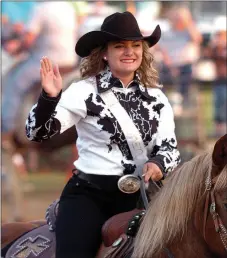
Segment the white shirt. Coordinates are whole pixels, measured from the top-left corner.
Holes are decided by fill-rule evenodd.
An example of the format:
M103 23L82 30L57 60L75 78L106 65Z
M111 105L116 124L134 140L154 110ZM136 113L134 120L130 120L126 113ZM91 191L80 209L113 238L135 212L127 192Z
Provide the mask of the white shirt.
M175 128L172 109L164 93L159 88L145 88L136 77L128 88L124 88L119 80L113 77L108 68L96 77L94 77L72 84L62 95L58 104L45 97L41 96L38 103L31 109L26 125L27 135L30 140L40 141L47 138L47 134L52 135L57 131L61 133L75 124L78 134L77 145L79 157L74 163L77 168L85 173L107 175L123 175L123 173L133 173L136 167L131 154L124 135L118 122L107 107L100 97L100 93L107 90L112 90L117 97L121 104L126 110L138 129L149 154L150 160L161 167L164 175L174 169L180 163L180 157L174 132ZM41 112L41 105L45 111L54 114L54 118L46 119L45 123L37 120L37 114ZM53 122L55 118L60 122L61 128L57 130ZM47 107L48 103L52 105L52 109Z

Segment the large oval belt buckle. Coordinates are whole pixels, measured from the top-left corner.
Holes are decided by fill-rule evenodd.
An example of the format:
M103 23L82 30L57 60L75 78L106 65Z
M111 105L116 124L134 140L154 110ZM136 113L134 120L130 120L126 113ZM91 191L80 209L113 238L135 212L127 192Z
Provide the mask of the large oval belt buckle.
M130 175L125 175L121 177L118 181L118 187L122 192L130 194L133 193L137 192L140 188L140 178L138 176L132 175L128 174Z

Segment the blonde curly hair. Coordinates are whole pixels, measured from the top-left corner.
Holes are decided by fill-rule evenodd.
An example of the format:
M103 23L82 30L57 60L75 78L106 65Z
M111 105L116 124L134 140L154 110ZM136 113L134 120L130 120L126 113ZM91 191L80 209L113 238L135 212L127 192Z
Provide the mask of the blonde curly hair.
M161 86L158 83L159 76L157 70L155 69L153 64L154 60L153 56L150 51L149 48L148 43L144 40L142 44L143 48L143 51L142 62L140 66L136 71L139 77L142 84L146 87L151 87L156 88ZM83 58L80 65L80 70L81 76L84 80L85 79L91 76L95 76L100 72L105 69L105 68L108 64L103 58L105 52L107 48L107 46L104 47L99 47L94 49L88 57Z

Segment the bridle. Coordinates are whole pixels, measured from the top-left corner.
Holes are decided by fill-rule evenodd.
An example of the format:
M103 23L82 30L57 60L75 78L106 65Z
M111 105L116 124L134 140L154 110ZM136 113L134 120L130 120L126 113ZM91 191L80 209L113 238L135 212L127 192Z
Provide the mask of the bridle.
M227 253L227 230L224 225L220 216L216 210L216 203L214 190L214 186L217 180L218 176L212 179L210 178L212 177L208 176L205 183L205 189L207 193L206 198L205 205L204 216L203 233L204 239L206 239L206 235L205 234L207 218L209 214L208 213L210 212L212 218L214 223L215 229L216 232L219 233L221 241ZM211 199L211 203L209 207L209 205Z

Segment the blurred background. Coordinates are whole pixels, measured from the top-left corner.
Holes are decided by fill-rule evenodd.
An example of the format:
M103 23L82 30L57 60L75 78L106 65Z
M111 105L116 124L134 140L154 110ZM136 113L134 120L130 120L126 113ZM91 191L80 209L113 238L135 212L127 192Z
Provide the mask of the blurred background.
M72 164L77 157L77 152L74 139L75 129L70 129L60 137L56 137L42 144L29 142L25 136L25 121L29 111L36 102L40 92L39 67L41 57L46 55L59 65L63 80L65 89L74 81L80 80L78 66L80 59L74 52L74 47L78 38L86 32L99 29L105 17L117 11L131 11L136 17L143 35L150 35L158 23L161 27L162 37L160 41L151 51L154 56L156 68L160 74L160 82L169 99L174 111L175 117L177 139L183 162L187 161L200 152L212 147L215 141L226 132L227 111L226 106L227 99L226 72L226 17L227 5L226 1L187 1L183 2L157 1L74 1L69 2L1 1L1 7L2 31L1 35L2 113L2 148L1 181L2 212L1 222L43 219L47 208L58 197L67 179L71 176Z

